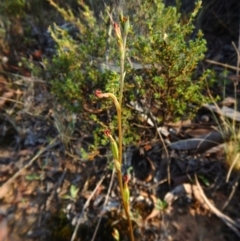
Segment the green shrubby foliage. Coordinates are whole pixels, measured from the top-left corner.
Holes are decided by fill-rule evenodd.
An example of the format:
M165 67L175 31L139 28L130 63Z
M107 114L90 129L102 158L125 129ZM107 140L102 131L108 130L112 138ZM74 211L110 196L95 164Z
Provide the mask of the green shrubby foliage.
M159 124L165 121L175 121L182 117L186 118L198 108L204 102L209 100L200 93L206 86L207 71L195 80L194 74L199 61L203 60L206 49L206 42L201 31L195 31L193 23L201 4L198 2L194 11L187 22L183 23L176 7L166 7L160 0L152 0L136 6L130 17L131 29L127 45L128 49L127 56L142 64L144 68L137 70L133 69L126 63L126 79L124 97L124 103L140 100L145 111L155 115ZM115 125L110 123L115 120L110 113L114 111L109 103L97 101L93 94L94 89L100 89L117 94L119 87L119 76L115 69L111 68L107 70L101 67L110 63L118 64L117 49L117 42L111 33L111 25L108 18L107 10L97 19L89 7L81 2L78 15L74 15L70 9L66 10L62 9L51 0L51 4L60 12L65 19L78 29L79 35L75 38L71 37L68 31L55 25L50 28L51 33L56 43L56 54L48 65L51 76L52 91L63 105L72 110L81 113L87 123L91 117L101 125L101 119L93 113L86 115L89 109L111 110L106 117L110 127ZM123 121L126 133L126 142L130 142L139 138L138 133L131 125L131 120L134 116L132 110L125 105L123 112ZM196 36L193 38L193 31ZM156 108L151 109L152 105ZM102 122L106 123L106 119Z
M156 1L145 1L136 12L133 20L140 18L142 22L135 21L134 28L138 29L137 23L143 28L141 34L134 34L135 40L131 42L131 55L145 65L149 65L152 67L147 69L144 80L140 75L136 80L139 89L142 90L141 96L148 97L148 103L154 103L158 108L158 116L161 122L167 120L175 120L181 117L186 116L192 111L188 104L194 104L197 108L207 99L201 94L201 90L206 86L205 77L204 73L198 80L193 80L193 75L198 63L204 58L204 54L206 50L206 42L200 29L193 40L190 38L194 28L193 21L201 5L198 3L188 22L184 24L181 23L181 17L176 8L172 7L166 8L163 3ZM138 17L138 12L141 15Z
M58 6L54 5L67 21L77 28L78 32L76 39L69 35L69 31L61 28L56 25L52 26L50 29L51 34L56 43L56 53L51 62L48 63L49 68L51 75L52 90L62 104L68 108L75 111L82 111L84 104L91 103L91 98L90 96L95 88L101 88L108 84L107 77L108 75L111 80L115 73L109 72L101 72L98 67L97 59L105 55L106 49L107 30L104 24L98 26L97 20L86 5L80 5L84 8L80 11L80 16L75 17L71 10L66 11Z
M0 4L0 13L11 17L19 17L23 15L24 15L24 13L27 2L26 0L2 0Z

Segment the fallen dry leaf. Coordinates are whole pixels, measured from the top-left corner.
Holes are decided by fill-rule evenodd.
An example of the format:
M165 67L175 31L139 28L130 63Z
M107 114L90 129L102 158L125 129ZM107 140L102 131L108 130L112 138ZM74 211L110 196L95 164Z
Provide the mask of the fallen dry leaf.
M4 185L0 187L0 199L4 198L8 192L10 188L9 185Z
M206 104L203 106L210 110L218 114L231 119L233 120L240 121L240 112L226 106L219 107L219 106L212 105L208 104Z
M173 150L180 150L189 151L193 150L197 153L200 153L205 151L215 146L224 142L224 140L228 138L229 137L223 137L222 133L215 131L213 131L209 133L209 134L201 136L198 138L192 138L185 140L178 141L170 144L169 147Z
M9 237L8 236L8 230L7 219L4 215L0 214L0 241L10 241Z

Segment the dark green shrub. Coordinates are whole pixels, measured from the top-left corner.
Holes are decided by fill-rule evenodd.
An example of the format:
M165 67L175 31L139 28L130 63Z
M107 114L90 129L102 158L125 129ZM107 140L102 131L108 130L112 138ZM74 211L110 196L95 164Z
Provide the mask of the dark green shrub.
M141 103L146 113L157 117L156 121L160 124L166 121L175 121L180 118L186 118L198 108L206 99L201 92L206 86L207 72L202 74L198 79L194 79L194 74L198 63L203 59L206 48L206 43L200 30L195 34L195 38L191 38L194 30L193 21L200 7L200 2L198 2L194 11L187 22L183 23L176 7L167 7L160 1L154 0L145 2L140 6L136 5L130 21L132 25L127 45L128 49L127 56L133 58L142 64L143 68L136 70L127 65L126 78L125 104L130 101ZM104 91L109 91L115 94L118 89L118 82L119 78L115 68L110 65L107 71L101 67L110 64L117 65L116 50L116 41L111 35L111 27L109 23L107 14L103 14L98 20L85 4L80 4L80 13L76 17L71 10L66 11L50 1L55 6L65 19L77 27L79 33L76 39L71 38L67 31L55 26L51 28L51 33L57 44L57 52L49 66L51 75L52 90L61 103L72 110L76 111L84 116L82 121L89 121L89 118L98 119L96 115L85 115L88 110L101 108L106 110L112 107L106 103L98 103L92 94L94 89L100 88ZM134 130L130 122L133 117L132 110L125 107L124 112L124 120L127 142L138 139L138 132ZM111 125L111 117L108 121L110 127L116 125Z

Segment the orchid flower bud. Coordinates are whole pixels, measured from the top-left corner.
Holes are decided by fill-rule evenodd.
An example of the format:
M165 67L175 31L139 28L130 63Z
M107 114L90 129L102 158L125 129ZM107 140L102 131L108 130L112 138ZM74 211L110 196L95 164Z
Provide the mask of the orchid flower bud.
M112 153L113 154L114 160L118 160L118 154L119 156L118 150L118 146L116 142L110 133L110 130L106 130L105 133L105 134L110 140L110 145Z
M122 39L121 30L119 24L114 22L113 25L116 35L119 41L120 40Z
M120 235L117 229L115 227L112 232L112 235L115 240L118 241L120 240Z
M130 192L128 187L128 183L130 179L128 175L125 175L123 179L123 199L124 203L128 205L129 203L130 196Z

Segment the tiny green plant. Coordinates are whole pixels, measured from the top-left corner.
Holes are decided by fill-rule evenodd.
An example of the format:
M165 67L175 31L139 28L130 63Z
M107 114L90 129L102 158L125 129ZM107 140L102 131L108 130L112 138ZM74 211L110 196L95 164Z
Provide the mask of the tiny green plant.
M168 204L165 200L157 199L157 201L155 205L155 208L160 211L162 211L166 209L168 205Z
M29 174L25 176L25 178L27 181L40 180L41 178L38 174L32 173L33 174Z
M62 197L65 199L69 199L73 201L76 201L77 195L79 191L79 188L77 186L73 185L71 185L70 188L69 194L66 194Z
M199 179L203 182L205 186L209 187L210 184L208 179L204 176L202 175L198 175Z

